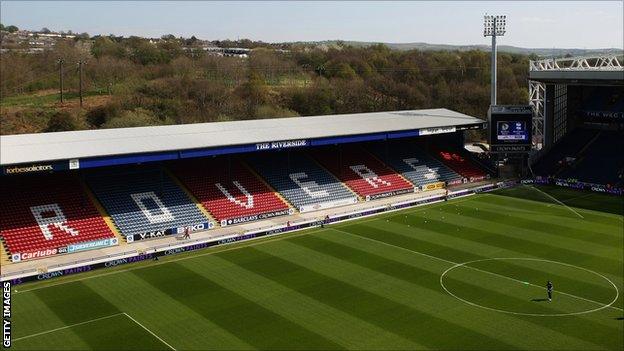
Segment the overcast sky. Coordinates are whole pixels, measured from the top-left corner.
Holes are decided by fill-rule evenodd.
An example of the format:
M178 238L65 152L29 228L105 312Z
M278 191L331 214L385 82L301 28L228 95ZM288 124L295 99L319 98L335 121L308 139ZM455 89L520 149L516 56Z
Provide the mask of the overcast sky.
M168 1L106 2L84 1L64 2L42 1L34 2L1 0L0 5L0 19L3 24L14 24L21 28L36 30L46 27L52 30L69 30L99 34L133 35L155 37L170 33L187 37L194 35L202 39L229 39L246 38L270 42L327 40L332 39L389 42L424 42L442 44L486 44L490 41L482 36L482 17L484 13L508 15L508 32L498 43L526 47L593 48L624 47L623 1L561 1L545 2L533 1L495 2L474 1L354 2L260 2L196 2Z

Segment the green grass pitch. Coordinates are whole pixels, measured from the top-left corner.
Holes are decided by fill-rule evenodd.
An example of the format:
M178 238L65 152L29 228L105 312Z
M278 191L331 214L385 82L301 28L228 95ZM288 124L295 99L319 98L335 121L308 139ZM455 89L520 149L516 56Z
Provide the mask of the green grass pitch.
M540 349L594 350L623 348L624 321L623 302L623 233L622 198L555 188L522 186L315 229L164 258L157 262L146 262L13 287L13 349L26 349L459 349L463 350ZM555 288L553 302L547 302L544 284L551 279Z

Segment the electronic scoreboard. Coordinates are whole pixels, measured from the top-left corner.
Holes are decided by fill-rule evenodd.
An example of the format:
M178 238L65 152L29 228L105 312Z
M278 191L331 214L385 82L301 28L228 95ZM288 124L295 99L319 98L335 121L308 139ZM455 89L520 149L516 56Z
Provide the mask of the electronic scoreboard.
M532 126L533 110L531 106L527 105L501 105L490 107L489 116L489 136L490 152L497 153L525 153L531 151L532 139Z

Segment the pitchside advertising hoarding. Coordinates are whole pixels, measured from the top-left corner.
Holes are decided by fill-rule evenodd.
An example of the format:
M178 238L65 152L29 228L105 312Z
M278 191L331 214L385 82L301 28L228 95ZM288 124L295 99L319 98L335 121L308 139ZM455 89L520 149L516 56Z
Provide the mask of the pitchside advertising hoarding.
M202 223L191 225L186 227L166 228L143 233L126 235L125 237L127 242L129 243L137 241L155 238L167 236L172 235L176 235L183 234L187 227L191 233L194 232L212 229L214 228L214 222L208 222L206 223Z
M225 219L220 222L222 227L230 225L239 224L259 220L267 219L275 217L294 214L294 209L285 209L276 211L257 214L235 218L231 218Z
M32 259L41 258L58 254L79 252L80 251L88 250L106 247L118 245L118 238L107 238L93 241L70 244L69 245L56 248L49 248L40 250L15 253L11 254L11 262L18 262Z
M499 106L491 106L489 113L489 135L490 151L496 153L523 153L531 151L533 107L526 105L501 105Z

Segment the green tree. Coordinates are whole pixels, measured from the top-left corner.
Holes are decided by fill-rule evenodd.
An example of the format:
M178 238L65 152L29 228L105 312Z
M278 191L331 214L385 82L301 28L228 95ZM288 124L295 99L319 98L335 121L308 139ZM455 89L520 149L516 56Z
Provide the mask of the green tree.
M263 77L252 69L249 74L247 82L242 85L238 91L239 95L246 103L247 116L251 117L255 116L257 106L269 104L270 100L269 90Z

